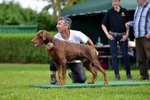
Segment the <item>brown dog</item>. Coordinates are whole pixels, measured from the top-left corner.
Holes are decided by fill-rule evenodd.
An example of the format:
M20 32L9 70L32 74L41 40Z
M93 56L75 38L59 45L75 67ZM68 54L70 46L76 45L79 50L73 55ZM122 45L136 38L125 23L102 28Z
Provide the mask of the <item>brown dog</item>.
M93 84L96 81L97 73L91 65L92 65L102 72L104 79L104 84L108 84L108 82L106 74L104 70L99 63L97 53L95 48L91 46L87 45L71 43L64 41L63 41L56 39L46 31L44 30L42 30L37 33L37 36L32 39L33 44L35 44L35 46L40 46L38 45L45 44L46 46L46 51L49 57L50 56L56 63L57 68L58 72L58 75L59 79L58 84L62 85L65 84L66 76L66 64L68 61L77 60L81 60L86 68L91 72L93 76L91 81L87 83Z

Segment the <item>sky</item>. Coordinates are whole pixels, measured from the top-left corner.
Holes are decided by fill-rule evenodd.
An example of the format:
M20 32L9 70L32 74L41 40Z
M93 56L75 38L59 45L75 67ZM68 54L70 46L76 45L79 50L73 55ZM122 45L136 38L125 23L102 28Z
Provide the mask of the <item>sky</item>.
M30 8L37 11L38 12L40 12L44 6L48 5L48 2L45 0L46 1L40 0L0 0L0 3L2 3L2 1L7 1L5 2L12 1L19 3L23 8ZM51 12L50 10L49 12Z

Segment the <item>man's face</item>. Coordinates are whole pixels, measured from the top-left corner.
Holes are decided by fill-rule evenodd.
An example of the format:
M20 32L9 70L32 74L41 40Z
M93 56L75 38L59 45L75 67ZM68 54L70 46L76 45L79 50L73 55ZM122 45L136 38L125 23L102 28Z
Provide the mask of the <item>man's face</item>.
M59 20L56 26L59 33L60 32L61 33L63 31L67 29L68 29L66 23L65 25L65 21L63 20Z
M120 0L112 0L112 5L113 7L117 7L120 6Z
M146 1L147 0L137 0L137 1L139 5L143 5Z

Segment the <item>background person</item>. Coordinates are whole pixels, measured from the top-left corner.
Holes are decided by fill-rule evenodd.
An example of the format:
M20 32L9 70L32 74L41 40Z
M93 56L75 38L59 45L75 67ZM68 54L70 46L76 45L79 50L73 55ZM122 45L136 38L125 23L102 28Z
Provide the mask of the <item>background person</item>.
M58 32L54 37L61 40L74 43L80 43L87 44L93 46L93 43L86 35L79 31L69 29L71 28L71 19L66 17L60 17L58 20L57 27L56 25ZM82 64L80 60L74 60L68 63L67 64L68 68L69 67L71 71L69 74L69 75L72 79L74 83L84 83L86 80L85 72ZM50 69L51 73L50 77L51 81L51 84L55 84L57 82L56 77L56 69L57 71L55 64L55 63L53 60L50 65Z
M123 59L123 63L125 67L126 71L126 75L128 80L132 79L130 69L129 59L128 54L128 41L129 29L126 29L125 24L128 20L129 22L129 15L126 9L121 7L120 4L120 0L112 0L112 6L114 7L109 10L108 11L104 17L103 21L102 22L102 28L106 35L109 41L110 46L110 50L112 58L112 66L114 70L115 78L116 80L120 80L119 67L117 56L117 54L118 56L117 51L118 53L117 48L118 50L117 45L118 42L122 51Z
M137 55L140 71L141 79L143 80L147 80L149 79L148 68L148 60L150 60L150 3L146 0L137 0L138 5L135 11L134 16L134 20L127 23L126 24L127 29L129 25L130 26L133 26L134 30L134 35L136 39L136 47Z

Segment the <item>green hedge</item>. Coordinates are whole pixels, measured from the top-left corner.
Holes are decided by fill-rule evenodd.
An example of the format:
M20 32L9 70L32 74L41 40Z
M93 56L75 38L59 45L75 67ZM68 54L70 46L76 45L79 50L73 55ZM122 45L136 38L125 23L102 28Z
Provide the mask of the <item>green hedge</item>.
M0 63L48 63L49 61L49 59L47 55L46 56L45 47L46 46L42 45L39 47L35 47L31 42L32 38L36 35L34 34L1 34L0 37Z

